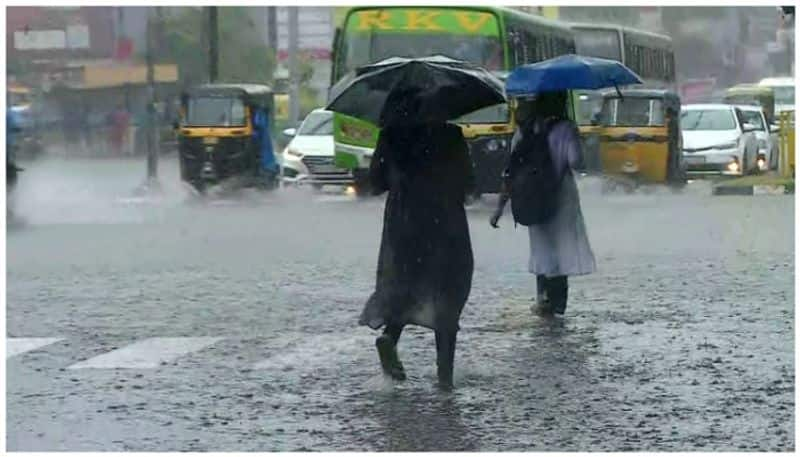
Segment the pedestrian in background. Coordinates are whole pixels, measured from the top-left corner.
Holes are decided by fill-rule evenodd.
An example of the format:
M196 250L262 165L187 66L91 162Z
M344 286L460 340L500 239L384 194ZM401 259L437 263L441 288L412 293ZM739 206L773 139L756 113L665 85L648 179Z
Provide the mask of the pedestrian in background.
M110 115L108 120L110 129L110 142L114 156L121 156L125 151L128 138L130 123L130 115L120 103Z
M506 185L496 212L489 223L496 228L507 200L514 198L509 179L517 173L520 162L513 158L522 155L547 153L555 175L560 179L560 185L554 195L556 207L554 214L547 222L528 226L530 246L529 271L536 275L537 293L534 311L545 316L565 313L568 295L568 277L593 273L596 269L595 259L589 243L581 210L578 190L573 170L581 165L581 144L577 126L567 116L567 92L546 92L539 95L533 100L520 99L516 109L517 129L512 139L512 158L506 171ZM542 135L545 140L540 150L521 150L532 143L528 142L523 145L523 138Z
M383 334L375 341L384 373L399 381L407 378L395 348L405 325L414 324L434 330L437 352L437 374L440 387L447 389L453 386L453 368L456 340L461 312L470 293L473 268L473 257L464 201L473 184L472 167L466 143L459 127L445 123L416 123L413 115L417 110L408 101L413 95L405 94L386 104L397 107L396 114L384 122L370 168L370 175L373 193L377 195L387 191L382 239L380 249L375 290L367 302L359 323L377 329L384 326Z

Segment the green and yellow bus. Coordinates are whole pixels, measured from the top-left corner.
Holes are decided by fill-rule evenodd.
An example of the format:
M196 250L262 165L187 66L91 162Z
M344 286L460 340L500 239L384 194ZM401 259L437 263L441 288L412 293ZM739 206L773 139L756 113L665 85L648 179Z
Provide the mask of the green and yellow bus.
M342 15L342 22L335 32L331 86L355 68L391 57L419 57L438 54L478 64L502 77L518 66L576 52L572 31L566 24L507 8L468 6L426 6L372 7L366 6L351 9ZM501 173L509 153L510 139L513 132L513 120L507 104L484 108L456 121L461 126L469 145L476 172L478 194L499 192ZM334 120L337 165L353 171L357 193L367 189L367 173L372 152L378 136L378 127L337 113Z

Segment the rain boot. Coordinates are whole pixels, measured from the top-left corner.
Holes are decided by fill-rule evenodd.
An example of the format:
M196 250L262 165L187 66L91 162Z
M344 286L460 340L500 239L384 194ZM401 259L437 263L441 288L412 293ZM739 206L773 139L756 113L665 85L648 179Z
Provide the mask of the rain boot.
M456 332L446 332L436 331L435 333L437 352L437 365L438 387L444 390L452 390L453 386L453 370L456 341Z
M402 381L406 379L404 368L400 360L396 350L396 346L402 331L402 326L387 325L384 330L384 333L376 339L376 344L382 369L385 374L395 380Z
M532 307L532 312L537 315L547 317L553 314L548 291L548 278L544 275L536 275L537 294L536 301Z
M548 279L548 289L549 287L548 295L550 298L552 308L552 312L559 315L563 315L566 309L568 296L568 283L566 275Z

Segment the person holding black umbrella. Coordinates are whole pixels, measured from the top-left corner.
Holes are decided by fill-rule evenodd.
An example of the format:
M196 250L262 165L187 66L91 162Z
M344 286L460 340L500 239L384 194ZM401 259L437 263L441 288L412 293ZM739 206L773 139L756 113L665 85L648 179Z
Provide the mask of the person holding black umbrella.
M358 69L331 89L332 101L326 109L367 121L381 128L369 171L373 193L378 195L388 191L384 214L384 223L379 255L375 289L365 304L359 323L384 332L375 340L383 372L397 380L405 380L406 374L397 354L397 344L405 325L412 324L433 329L436 337L438 382L441 388L452 389L455 347L461 312L470 293L473 268L473 257L464 203L474 184L472 164L460 127L447 122L471 112L506 101L502 82L483 68L442 56L410 59L394 57Z
M370 177L374 195L389 192L386 203L375 290L367 302L360 318L360 324L376 329L383 327L383 334L377 338L376 343L383 372L397 380L405 380L406 374L397 354L396 346L404 327L410 323L435 330L439 387L452 388L456 336L461 312L470 293L473 268L473 258L464 202L473 185L472 167L466 143L459 127L443 122L418 123L413 116L418 110L410 93L397 93L396 100L388 102L397 107L387 115L371 162Z

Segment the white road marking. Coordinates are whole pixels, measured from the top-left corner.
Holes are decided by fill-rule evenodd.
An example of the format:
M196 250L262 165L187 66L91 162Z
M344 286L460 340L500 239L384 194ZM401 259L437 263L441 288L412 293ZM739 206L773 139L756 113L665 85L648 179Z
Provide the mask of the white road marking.
M374 335L344 336L340 333L330 333L321 335L308 335L293 344L288 345L285 349L274 355L253 365L253 369L260 370L271 370L302 369L309 370L337 363L341 360L350 360L356 358L360 353L371 354L374 350Z
M162 362L169 362L189 353L201 350L223 339L214 337L156 337L137 342L128 346L103 354L70 366L69 369L106 368L150 369L159 367Z
M62 338L6 338L6 354L7 359L23 353L31 351L57 342L62 340Z

